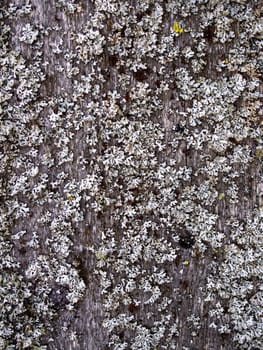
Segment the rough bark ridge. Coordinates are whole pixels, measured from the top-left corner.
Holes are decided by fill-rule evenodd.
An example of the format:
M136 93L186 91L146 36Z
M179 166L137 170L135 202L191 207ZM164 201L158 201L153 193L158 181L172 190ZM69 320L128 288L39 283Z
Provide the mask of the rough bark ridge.
M203 350L262 349L262 203L262 117L260 113L260 97L262 77L262 1L172 0L163 1L77 0L15 0L11 3L6 0L1 2L0 64L1 68L0 91L1 188L0 285L1 314L0 319L0 349L95 350L101 349L162 350Z

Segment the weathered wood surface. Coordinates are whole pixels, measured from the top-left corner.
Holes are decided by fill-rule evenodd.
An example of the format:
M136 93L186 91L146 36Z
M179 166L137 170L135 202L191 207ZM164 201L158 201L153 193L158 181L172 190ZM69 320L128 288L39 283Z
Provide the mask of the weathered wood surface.
M15 1L2 1L1 36L1 103L2 181L1 294L2 312L0 330L0 349L96 350L103 349L132 349L223 350L242 349L259 350L262 345L262 297L260 274L262 270L262 151L260 104L262 29L260 1L103 1ZM115 322L121 314L123 322L111 330L110 322ZM161 294L154 301L148 302L154 291ZM134 282L135 288L126 287Z

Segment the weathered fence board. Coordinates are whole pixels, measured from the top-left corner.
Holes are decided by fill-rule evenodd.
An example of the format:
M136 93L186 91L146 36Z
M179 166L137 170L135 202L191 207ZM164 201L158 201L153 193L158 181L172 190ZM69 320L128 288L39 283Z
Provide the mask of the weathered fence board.
M1 286L0 349L40 349L65 350L132 349L221 350L243 349L258 350L262 348L262 174L262 117L260 110L262 71L262 1L218 1L214 0L186 1L42 0L14 0L1 2L1 164Z

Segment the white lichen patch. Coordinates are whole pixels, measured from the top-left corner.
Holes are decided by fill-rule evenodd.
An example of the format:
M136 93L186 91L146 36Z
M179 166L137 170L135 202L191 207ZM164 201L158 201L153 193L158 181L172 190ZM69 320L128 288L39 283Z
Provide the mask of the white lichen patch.
M231 221L227 224L231 227L233 243L225 246L224 251L224 262L218 268L218 275L215 279L209 278L209 290L215 298L215 292L219 294L222 299L222 302L228 310L227 314L223 313L223 308L215 308L218 310L214 314L217 320L223 318L224 322L219 328L219 333L231 333L231 327L234 331L234 338L241 349L247 349L260 348L262 344L263 331L262 326L262 303L263 299L261 277L263 272L262 261L262 253L263 249L262 240L262 232L263 226L262 213L262 209L255 212L252 218L247 218L246 226L236 221Z

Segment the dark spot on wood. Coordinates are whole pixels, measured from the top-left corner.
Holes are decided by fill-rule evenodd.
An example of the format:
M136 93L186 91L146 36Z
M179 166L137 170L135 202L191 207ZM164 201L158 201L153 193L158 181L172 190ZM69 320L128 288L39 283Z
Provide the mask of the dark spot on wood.
M160 80L156 80L155 83L157 88L160 88L161 82Z
M25 255L27 252L27 250L25 246L21 246L21 248L20 246L18 250L21 255Z
M55 288L50 292L49 297L50 302L53 304L54 309L58 309L57 310L65 308L65 307L69 302L67 298L66 297L67 291L68 293L68 288L64 286L60 286Z
M148 8L145 12L145 15L151 15L152 11L154 7L154 6L152 3L151 6L150 4Z
M204 31L204 38L210 43L212 43L215 32L215 26L213 25L208 25Z
M240 141L236 140L237 139L233 137L229 137L228 140L232 143L233 143L237 145L240 143L238 142Z
M127 28L125 24L121 30L120 34L122 35L120 36L124 38L125 36L125 32Z
M61 17L57 14L55 14L55 17L54 17L56 21L60 22L61 21Z
M136 16L137 20L140 21L143 17L148 15L149 16L150 16L154 7L153 5L150 5L147 10L146 10L142 12L137 13Z
M118 180L119 185L123 186L125 182L124 179L125 178L120 177Z
M130 188L129 191L133 193L135 195L139 195L141 191L142 190L138 187L132 187L134 188Z
M134 304L134 303L130 303L132 304L129 304L128 308L129 312L134 313L138 312L139 308L139 307Z
M126 72L125 66L121 65L123 66L120 66L119 70L118 70L120 74L125 74Z
M178 63L179 62L175 61L173 62L172 63L172 70L174 70L178 68Z
M145 13L141 12L136 15L137 21L139 21L143 18L144 14Z
M59 111L58 105L54 105L53 108L54 113L58 113Z
M180 305L184 302L183 301L182 295L179 295L176 301L178 305Z
M160 195L160 189L156 188L153 188L152 191L152 192L156 197L159 193Z
M193 236L189 234L185 234L187 235L181 235L179 239L179 244L182 248L187 249L191 248L195 243L195 240Z
M32 308L32 303L30 299L31 298L25 298L23 301L24 306L26 310L24 311L26 315L30 317L31 319L31 317L35 317L35 312L33 306Z
M180 56L180 63L183 64L187 64L187 61L185 57L184 56Z
M134 77L137 81L141 82L145 81L148 77L151 71L148 67L147 69L141 69L133 73Z
M109 20L107 22L107 28L110 32L112 29L112 22L113 21Z
M123 331L122 330L119 334L119 338L122 339L124 339L125 332Z
M183 152L186 156L190 156L191 154L191 149L189 149L185 148L183 151Z
M177 255L174 261L175 264L178 268L181 258L181 256L179 255Z
M86 285L88 284L88 280L89 274L87 268L85 268L84 263L82 263L78 266L77 270L78 268L79 275Z
M226 306L223 306L224 314L228 314L229 309L228 305L224 305Z
M185 290L188 289L189 285L189 281L187 280L184 280L180 281L180 283L181 284L183 289Z
M206 311L203 315L203 317L204 319L209 317L209 313Z
M108 58L109 65L112 67L116 66L117 63L119 58L117 55L110 55Z
M183 126L178 123L177 125L176 123L175 131L181 133L183 133L184 129L185 130L184 126Z
M108 80L110 79L110 73L108 69L104 69L101 71L105 79Z
M253 50L257 51L258 49L258 40L257 42L256 38L250 38L249 41L250 49Z

